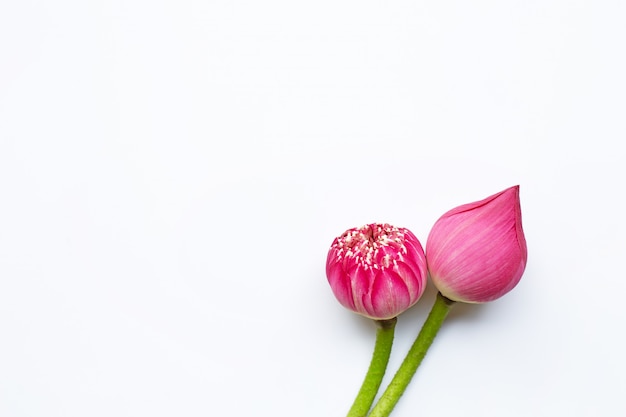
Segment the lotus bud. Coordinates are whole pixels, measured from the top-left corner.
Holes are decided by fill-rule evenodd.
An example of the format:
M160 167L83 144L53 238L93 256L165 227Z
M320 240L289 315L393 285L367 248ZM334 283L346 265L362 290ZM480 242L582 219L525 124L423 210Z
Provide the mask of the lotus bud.
M415 304L423 293L426 286L427 274L425 255L421 243L408 229L395 227L388 224L376 224L350 229L334 240L328 253L326 267L326 274L333 293L343 306L361 315L378 320L387 320L395 317Z
M433 227L428 237L426 249L428 267L431 279L441 294L451 300L469 303L479 303L491 301L501 297L515 287L523 274L527 260L527 248L522 226L521 212L519 196L519 186L514 186L480 201L460 206L449 211L439 218Z

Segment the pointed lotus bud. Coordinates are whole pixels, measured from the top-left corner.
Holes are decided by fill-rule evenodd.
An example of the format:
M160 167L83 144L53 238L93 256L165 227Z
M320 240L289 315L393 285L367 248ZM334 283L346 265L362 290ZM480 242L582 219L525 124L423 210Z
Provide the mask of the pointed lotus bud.
M423 293L426 286L427 274L424 251L419 241L408 229L395 227L388 224L370 224L362 227L350 229L334 240L327 256L326 272L329 283L338 301L345 307L364 316L379 320L392 319L416 303Z
M445 213L434 225L427 240L426 250L429 273L434 284L443 295L451 300L472 303L480 303L495 300L513 289L519 281L525 269L527 258L527 248L522 226L519 193L519 186L514 186L480 201L460 206Z

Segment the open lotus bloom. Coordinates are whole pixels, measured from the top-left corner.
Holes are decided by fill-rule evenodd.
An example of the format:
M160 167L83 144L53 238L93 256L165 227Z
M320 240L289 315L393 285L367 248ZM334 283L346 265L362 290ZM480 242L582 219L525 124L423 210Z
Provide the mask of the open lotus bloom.
M362 227L350 229L334 240L327 256L326 272L329 283L338 301L345 307L366 317L381 320L394 318L417 302L426 288L427 274L424 251L418 239L408 229L395 227L388 224L370 224Z
M429 273L434 284L443 295L451 300L470 303L480 303L494 300L504 295L517 285L525 269L527 258L527 248L522 226L519 192L519 186L514 186L480 201L460 206L449 211L437 220L428 237L426 250Z

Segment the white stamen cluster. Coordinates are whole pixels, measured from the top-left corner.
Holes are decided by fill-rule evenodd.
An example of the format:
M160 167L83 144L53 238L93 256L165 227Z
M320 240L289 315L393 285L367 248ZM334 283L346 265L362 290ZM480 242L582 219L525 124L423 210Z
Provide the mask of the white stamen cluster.
M359 228L351 229L347 231L337 239L333 246L336 250L337 260L345 259L349 259L365 269L374 268L372 269L387 268L392 264L395 265L397 259L402 260L407 251L405 244L405 236L404 229L400 229L388 224L370 224ZM381 250L385 250L385 254L379 262L374 261L380 257L378 256Z

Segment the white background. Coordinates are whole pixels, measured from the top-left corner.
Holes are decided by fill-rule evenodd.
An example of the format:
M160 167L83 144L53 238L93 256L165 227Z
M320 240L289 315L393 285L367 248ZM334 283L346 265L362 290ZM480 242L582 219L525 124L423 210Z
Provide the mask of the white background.
M529 256L527 271L514 291L487 306L456 306L393 416L625 416L626 352L624 182L626 91L626 4L622 1L244 1L82 1L0 0L0 415L4 417L193 416L340 416L346 413L369 363L375 330L373 323L342 308L332 296L323 268L331 240L348 228L379 220L411 229L425 243L431 225L447 210L519 183ZM387 382L420 328L435 295L431 286L417 306L400 317Z

